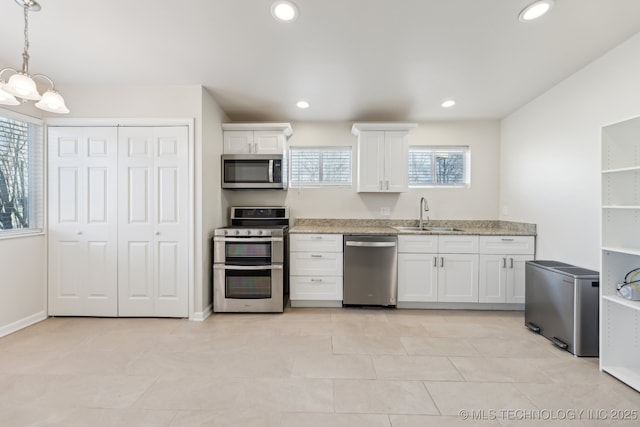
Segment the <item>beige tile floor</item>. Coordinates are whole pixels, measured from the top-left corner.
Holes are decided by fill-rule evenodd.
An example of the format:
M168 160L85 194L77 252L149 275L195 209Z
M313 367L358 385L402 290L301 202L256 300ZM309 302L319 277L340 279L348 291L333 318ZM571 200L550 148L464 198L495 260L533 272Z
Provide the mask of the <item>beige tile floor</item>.
M578 358L554 348L547 340L524 329L522 312L495 312L364 309L287 309L284 314L215 314L203 322L169 319L52 318L0 339L0 427L47 426L189 426L344 427L491 426L543 426L640 425L640 394L598 370L597 358ZM625 423L612 419L618 415L629 418Z

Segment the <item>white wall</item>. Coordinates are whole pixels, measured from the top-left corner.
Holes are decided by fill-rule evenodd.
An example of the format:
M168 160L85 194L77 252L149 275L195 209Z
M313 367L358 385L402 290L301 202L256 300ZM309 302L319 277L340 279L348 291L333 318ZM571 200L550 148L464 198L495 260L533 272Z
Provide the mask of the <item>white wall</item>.
M640 34L638 34L506 118L502 121L501 172L500 202L502 219L538 223L537 259L553 259L599 270L600 220L600 135L602 126L640 115Z
M227 211L226 206L222 204L222 191L220 185L221 167L220 156L222 152L223 142L221 124L228 121L228 117L224 114L210 94L203 88L202 103L202 147L200 152L196 152L197 171L196 176L196 193L201 194L200 204L196 203L196 210L201 216L201 224L200 229L195 231L200 240L196 244L196 283L202 283L201 295L196 296L195 306L205 317L212 308L212 268L213 262L211 246L211 239L215 228L226 225Z
M44 235L0 239L0 337L7 334L46 318L46 241Z
M422 123L409 133L409 145L469 145L471 149L471 174L472 184L470 188L447 189L442 188L422 189L411 189L405 193L384 194L378 193L357 193L355 183L355 161L357 138L351 134L352 122L292 122L293 135L289 140L290 146L325 146L348 145L353 147L354 183L351 188L315 188L293 189L286 191L242 191L224 190L224 197L229 205L288 205L293 218L381 218L381 207L390 207L392 219L416 219L418 215L418 205L420 197L425 196L429 201L431 219L498 219L498 207L500 134L499 121L454 121Z

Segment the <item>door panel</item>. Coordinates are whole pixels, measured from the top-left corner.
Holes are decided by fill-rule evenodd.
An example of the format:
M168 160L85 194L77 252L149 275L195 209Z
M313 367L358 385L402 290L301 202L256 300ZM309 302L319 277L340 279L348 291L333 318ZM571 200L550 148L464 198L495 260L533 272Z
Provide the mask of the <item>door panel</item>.
M61 316L117 316L117 310L117 160L117 129L110 127L60 127L50 126L48 130L48 186L49 214L48 218L49 234L49 314Z
M120 316L188 317L188 214L188 133L186 127L120 127L119 142L121 147L118 166L120 177L120 215L119 312Z

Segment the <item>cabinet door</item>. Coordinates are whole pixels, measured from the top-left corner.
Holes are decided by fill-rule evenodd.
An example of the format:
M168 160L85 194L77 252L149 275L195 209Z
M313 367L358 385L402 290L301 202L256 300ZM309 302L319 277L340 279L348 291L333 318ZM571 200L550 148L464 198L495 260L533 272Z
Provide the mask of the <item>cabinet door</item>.
M359 134L358 141L358 163L357 165L358 175L357 192L378 192L383 191L384 183L384 144L385 136L383 131L366 131Z
M224 141L223 152L226 154L248 154L253 153L254 143L254 131L224 131Z
M433 302L437 301L437 278L438 270L437 266L438 258L437 254L403 253L398 253L398 302Z
M479 255L461 254L440 254L438 261L438 301L445 302L478 302L478 269Z
M253 139L254 147L254 153L263 154L283 154L285 149L285 136L282 132L272 131L254 131Z
M525 303L525 272L526 262L534 259L533 255L507 255L507 262L506 301L508 303Z
M408 139L407 132L393 131L384 132L385 137L384 150L384 172L383 185L384 191L393 192L404 192L408 190Z
M118 286L119 316L130 316L186 317L188 313L188 147L188 131L186 127L151 127L129 128L120 128L119 141L119 211Z
M49 255L48 314L64 316L117 316L117 129L113 127L48 127L48 239Z
M479 278L479 295L478 299L480 303L505 303L507 298L506 296L507 288L507 273L508 261L507 256L499 255L480 255Z
M297 234L289 234L290 252L343 252L343 236L340 234Z

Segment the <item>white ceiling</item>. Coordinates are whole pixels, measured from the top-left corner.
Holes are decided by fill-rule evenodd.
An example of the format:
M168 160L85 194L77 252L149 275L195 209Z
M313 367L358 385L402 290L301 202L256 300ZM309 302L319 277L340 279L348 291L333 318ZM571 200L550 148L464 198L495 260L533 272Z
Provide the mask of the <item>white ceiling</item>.
M533 0L294 0L301 12L295 23L277 23L270 15L271 0L39 0L43 11L30 14L30 72L48 74L59 85L204 85L233 121L328 120L364 120L415 121L502 118L625 40L640 30L640 0L558 0L550 14L533 23L520 23L517 18L519 11ZM23 44L21 8L12 0L0 0L0 65L20 67ZM444 110L439 104L449 96L458 100L455 108ZM304 98L312 107L299 111L294 104ZM73 100L66 101L73 110Z

